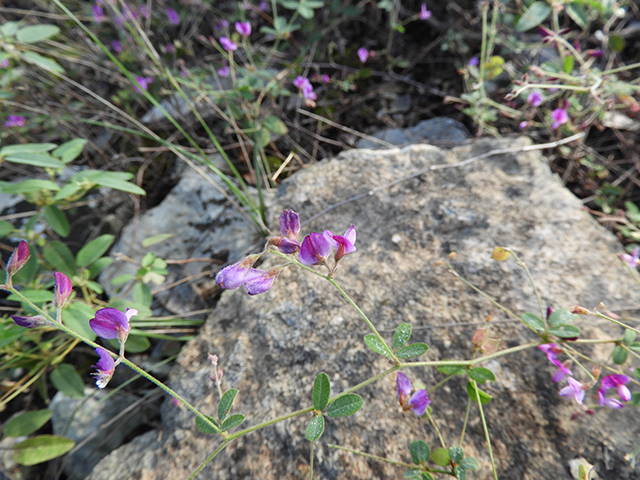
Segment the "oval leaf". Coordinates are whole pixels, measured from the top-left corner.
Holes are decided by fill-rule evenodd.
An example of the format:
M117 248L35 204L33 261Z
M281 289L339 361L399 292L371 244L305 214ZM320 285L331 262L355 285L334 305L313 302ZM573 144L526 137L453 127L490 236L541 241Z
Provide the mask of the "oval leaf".
M579 316L575 314L572 314L569 310L565 309L559 309L554 311L553 311L549 317L548 321L550 326L557 326L567 324L573 322Z
M461 462L464 457L464 453L462 448L458 446L454 446L449 448L449 456L452 461L457 464Z
M561 338L574 338L579 336L580 332L579 328L573 325L562 325L560 326L552 327L548 330L551 334Z
M528 312L522 313L522 319L526 325L536 330L541 332L545 330L545 325L541 318L534 314Z
M70 162L79 156L88 140L84 139L73 139L61 145L50 153L54 156L59 159L66 164Z
M50 225L54 232L62 237L67 237L70 232L70 226L66 216L64 212L54 205L47 205L44 210L44 216L46 221Z
M75 442L68 438L51 435L43 435L27 439L14 447L14 460L18 463L26 466L38 464L60 456L71 450L74 446Z
M78 266L85 267L91 264L103 256L110 247L115 239L114 235L105 234L96 238L81 248L76 257L76 262Z
M635 340L637 335L635 331L627 329L626 329L624 334L621 340L624 344L629 345L633 344Z
M393 346L395 349L399 349L407 343L411 337L412 329L411 325L407 323L401 323L397 328L394 333L393 338Z
M463 375L467 373L467 369L463 366L459 365L441 365L437 367L438 372L448 375ZM444 360L447 361L452 361L450 360Z
M49 263L53 269L61 272L71 277L77 274L77 267L73 255L68 247L63 243L55 240L43 248L43 256L47 263Z
M330 383L327 373L322 372L315 378L312 396L314 408L319 411L322 411L327 406L330 395Z
M245 418L245 416L241 414L234 414L225 420L222 424L221 428L223 432L235 427L239 425L244 422Z
M456 478L459 480L466 480L467 476L465 469L460 466L456 466L454 469L454 473Z
M196 427L202 432L206 434L214 434L219 433L212 426L207 423L198 415L195 420ZM206 418L211 421L214 425L219 426L218 422L211 416L205 415Z
M467 387L467 392L469 397L473 402L477 403L477 399L476 392L477 391L479 395L481 404L484 405L488 404L492 400L492 396L481 390L476 388L473 382L468 382Z
M313 442L320 438L324 430L324 418L321 414L312 419L307 427L305 434L307 439L311 442Z
M28 152L23 153L18 153L7 155L4 159L14 163L30 165L38 167L60 169L65 168L63 163L47 154Z
M626 362L628 354L627 350L620 346L618 346L613 350L612 360L615 364L620 365L624 364Z
M410 450L413 463L418 464L425 463L429 460L431 453L430 449L426 442L421 440L417 440L412 442L410 446Z
M66 71L55 61L50 59L31 51L23 52L23 57L29 62L38 66L42 68L46 71L51 71L56 72L62 74Z
M474 367L469 372L469 377L479 383L483 384L487 381L495 382L496 379L494 373L490 370L486 368L482 367ZM454 460L455 464L460 462Z
M94 317L95 313L92 307L84 303L78 302L74 302L62 311L62 321L67 327L80 334L93 342L97 337L96 333L90 328L89 321Z
M51 38L60 33L60 28L54 25L35 25L33 26L29 26L19 29L16 34L16 38L19 42L31 44L32 43L36 43Z
M42 304L53 300L53 292L46 290L38 290L24 289L20 292L32 302L36 304ZM8 300L17 301L21 301L19 297L14 294L10 294L7 298Z
M522 15L516 24L515 28L517 32L523 32L535 27L547 19L551 12L551 8L546 2L537 1L530 5L529 9Z
M460 466L466 470L476 470L479 468L479 464L476 458L472 457L466 457L460 462Z
M48 409L41 410L23 413L10 419L5 425L2 433L6 436L11 437L26 436L31 434L36 431L48 422L51 417L52 411Z
M50 373L50 378L57 390L72 398L81 399L84 397L84 383L82 378L76 370L75 367L69 364L61 364Z
M589 21L589 17L585 9L584 5L582 5L577 2L574 2L565 6L565 10L571 19L582 29L586 29L587 25Z
M13 232L14 228L13 224L9 222L2 220L0 220L0 238L3 238Z
M429 346L423 343L417 343L404 347L397 351L397 358L408 359L417 357L427 352L429 348Z
M368 347L375 352L381 355L388 357L390 356L384 345L377 336L372 334L364 336L364 340Z
M351 415L357 412L363 405L363 400L358 394L347 394L337 398L334 402L330 404L327 410L327 415L331 417L342 417Z
M229 412L237 394L239 390L235 389L231 389L224 393L220 401L218 408L218 417L222 422Z
M448 450L444 448L439 448L431 453L431 457L434 462L438 465L444 467L449 465L450 459Z
M156 244L160 243L165 240L175 237L175 234L167 233L162 233L164 234L159 234L147 237L141 242L142 247L147 248Z

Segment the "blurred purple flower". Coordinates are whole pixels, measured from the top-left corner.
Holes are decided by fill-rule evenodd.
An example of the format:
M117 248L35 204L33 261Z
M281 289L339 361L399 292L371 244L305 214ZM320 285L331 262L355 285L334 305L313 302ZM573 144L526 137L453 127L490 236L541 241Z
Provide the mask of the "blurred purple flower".
M572 376L572 372L569 370L568 366L561 362L557 358L557 354L562 352L563 350L554 343L539 345L538 348L546 354L550 362L558 368L552 377L552 381L557 383L567 375Z
M230 24L228 20L224 19L220 19L222 20L219 20L214 28L217 30L222 30L228 28Z
M244 285L249 295L255 295L263 293L270 289L278 275L282 269L282 267L277 267L268 271L260 270L251 268L245 277L244 281Z
M361 63L365 63L370 55L369 51L366 48L362 47L357 50L357 54Z
M4 126L9 128L20 127L24 127L25 125L25 117L16 115L9 115L8 114L7 119L4 123Z
M130 329L129 320L134 316L138 315L138 310L127 308L126 312L124 313L114 308L104 308L97 311L94 318L90 320L90 326L95 333L102 338L107 339L118 339L120 344L124 344L128 336Z
M147 19L151 18L150 17L150 12L147 6L146 5L142 5L139 7L139 11L142 16Z
M0 68L8 68L10 65L9 59L7 58L3 59L5 60L0 61Z
M418 390L412 395L413 387L412 383L408 377L400 371L397 376L397 392L400 404L405 412L406 411L410 410L417 415L420 416L424 415L427 407L431 402L426 391L422 389Z
M521 121L519 125L519 129L521 130L525 129L528 125L528 122L526 121Z
M92 7L92 12L93 18L96 23L100 23L105 20L104 13L104 12L101 6L97 3Z
M70 279L64 274L60 272L54 272L55 283L54 292L55 292L54 299L54 304L56 308L62 308L69 297L72 291L72 285Z
M602 387L608 390L610 388L616 388L621 400L628 402L631 398L631 393L625 384L629 382L631 378L626 375L618 374L614 374L604 377L601 381Z
M27 328L33 328L46 325L51 325L52 323L44 317L40 315L36 315L38 316L33 316L29 317L25 316L11 316L11 317L17 325Z
M421 11L419 15L420 20L426 20L432 17L432 12L428 10L427 9L426 3L423 3L421 6Z
M264 0L259 3L258 8L259 11L266 11L268 8L268 3Z
M333 235L330 231L326 230L323 232L325 236L329 241L336 248L335 259L336 262L346 255L356 251L354 244L356 240L356 231L353 225L342 235Z
M180 19L178 14L175 9L170 8L166 8L165 11L166 14L170 23L174 25L179 25L180 23Z
M567 110L563 108L559 108L552 111L551 117L553 121L551 127L552 129L556 129L561 125L568 122L569 118Z
M123 50L121 45L119 41L115 40L114 39L111 43L112 48L115 52L119 53Z
M619 254L620 258L632 268L636 268L640 263L639 252L640 254L640 247L635 247L632 255L626 254Z
M308 266L322 264L325 262L332 249L332 244L326 237L324 234L316 233L315 232L306 236L303 241L300 249L299 258L301 263Z
M557 383L564 379L568 375L573 375L569 368L568 368L571 364L571 360L567 360L561 363L559 361L557 365L559 367L553 375L552 378L552 382Z
M232 41L223 35L219 40L223 47L227 52L237 50L238 46Z
M299 76L293 81L294 86L295 86L302 92L304 97L311 100L317 100L317 94L313 91L313 87L310 82L308 78Z
M527 102L528 103L534 107L536 107L540 106L543 100L542 94L541 93L536 91L533 91L528 95Z
M149 84L153 83L154 79L151 77L145 77L135 76L135 81L138 85L133 88L138 92L141 92L141 90L147 90Z
M244 38L246 38L250 36L252 31L252 28L250 22L236 22L235 24L235 28L238 33Z
M221 288L234 290L242 285L248 272L259 257L258 255L250 255L240 262L228 266L221 270L216 274L215 281Z
M330 78L328 74L323 74L321 78L322 83L326 84L330 83Z
M618 409L623 408L623 404L619 401L615 399L611 398L605 398L606 393L606 389L603 385L598 391L599 403L600 406L606 406L613 409Z
M469 61L467 65L476 67L479 65L479 61L478 57L473 56Z
M103 348L99 347L95 349L100 358L96 365L92 365L97 369L97 372L92 374L96 379L96 386L101 389L105 388L112 377L115 369L115 364L114 360L109 352Z
M230 73L230 69L228 65L226 65L221 68L217 70L217 72L219 76L224 78L228 77Z
M601 49L592 49L594 50L589 49L591 50L586 50L585 52L588 56L598 58L602 57L604 55L604 51Z
M568 380L569 385L565 386L559 391L559 395L565 397L571 398L575 398L578 404L582 405L585 394L582 383L579 382L571 377L569 377Z
M129 6L131 5L124 4L122 8L122 16L124 21L129 21L137 19L139 16L134 7Z
M21 241L10 257L6 265L6 271L8 276L12 276L18 272L27 262L29 258L30 254L29 247L26 241Z

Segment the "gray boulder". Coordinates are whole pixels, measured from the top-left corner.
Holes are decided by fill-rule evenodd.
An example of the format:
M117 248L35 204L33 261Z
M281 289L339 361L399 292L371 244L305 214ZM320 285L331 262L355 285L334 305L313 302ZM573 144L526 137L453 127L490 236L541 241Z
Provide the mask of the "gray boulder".
M410 128L404 129L395 128L383 129L373 134L372 137L382 140L395 146L402 146L419 143L429 143L445 147L449 147L463 144L470 136L465 126L460 122L450 118L444 117L439 117L422 121ZM383 147L380 144L368 139L360 139L357 143L357 148L379 149Z
M343 259L336 278L387 339L399 323L408 322L414 327L412 341L431 345L419 360L471 359L473 332L491 316L491 337L499 340L501 349L536 341L537 336L455 278L444 264L452 251L457 254L452 263L457 272L516 314L540 311L524 271L511 260L499 263L489 258L496 245L512 247L529 266L545 305L558 308L582 305L591 309L601 302L622 316L624 305L638 305L640 293L616 255L622 246L584 211L580 201L562 186L539 153L503 154L455 168L432 171L384 189L374 189L431 166L464 160L497 148L528 145L530 140L522 139L485 140L447 152L427 145L384 151L353 150L301 171L280 186L270 215L273 225L284 207L299 212L302 220L362 192L362 199L341 204L304 226L303 233L327 229L340 234L353 224L358 231L357 251ZM197 338L184 347L169 384L207 414L215 415L218 399L207 354L216 353L224 370L224 388L240 390L232 411L248 417L241 429L310 406L313 381L318 372L327 372L334 395L390 368L389 362L363 344L369 328L328 282L304 270L287 267L267 293L250 298L242 289L225 292ZM543 353L535 347L486 362L498 380L482 387L495 398L484 408L500 479L569 479L577 458L595 466L599 478L624 479L639 478L624 457L636 448L640 427L630 406L620 411L603 409L571 419L580 410L576 402L558 397L560 385L550 382L554 369ZM331 443L396 461L411 463L409 443L422 438L434 449L441 445L429 421L399 409L395 372L359 390L365 405L354 416L327 419L324 434L315 446L314 479L400 479L405 468L328 447ZM90 480L186 478L222 442L197 430L192 414L167 400L163 407L161 432L141 437L111 453L93 470ZM309 478L309 443L304 436L310 413L256 431L232 442L205 468L199 478L280 480ZM431 393L434 420L448 446L458 444L467 405L466 379L458 375ZM479 459L480 470L469 475L477 480L493 478L478 408L474 404L463 445L464 452ZM623 330L590 316L581 318L582 338L619 338ZM410 378L431 388L447 377L431 367L403 370ZM605 346L595 348L595 356L605 362L610 350ZM594 388L587 393L586 405L598 404ZM280 257L271 256L261 268L282 264ZM572 368L578 379L587 380L576 365ZM585 354L594 350L588 345L575 346Z

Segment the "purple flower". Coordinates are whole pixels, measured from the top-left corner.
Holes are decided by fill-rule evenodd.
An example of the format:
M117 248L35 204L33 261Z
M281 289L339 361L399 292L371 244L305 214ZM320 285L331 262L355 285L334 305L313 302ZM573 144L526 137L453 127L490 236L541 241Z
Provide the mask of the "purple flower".
M428 10L427 9L426 3L423 3L421 6L421 11L419 15L420 20L426 20L432 17L432 12Z
M21 316L11 316L11 317L17 325L28 328L33 328L46 325L51 325L51 322L41 315L29 317Z
M146 5L142 5L139 7L139 11L142 16L147 19L151 18L150 17L150 12L147 6Z
M323 74L321 78L322 83L326 84L330 83L330 78L328 74Z
M601 382L602 387L608 390L610 388L616 388L621 400L628 402L631 398L631 393L625 384L630 381L630 377L625 375L617 374L609 375L603 378Z
M71 282L68 277L64 274L60 272L54 272L55 284L55 289L54 304L56 308L62 308L62 307L70 295L72 291L72 286Z
M268 271L260 270L251 268L244 278L244 285L249 295L255 295L263 293L270 289L278 275L282 269L282 267L277 267Z
M230 69L228 65L226 65L221 68L217 70L217 72L219 76L224 78L228 77L230 73Z
M179 25L180 23L180 19L178 14L175 9L170 8L166 8L165 11L166 14L170 23L174 25Z
M293 81L293 85L297 88L301 90L303 90L302 89L304 85L309 83L309 80L305 77L299 76Z
M122 8L122 16L124 21L128 21L137 19L139 15L138 14L133 7L130 6L126 4L124 4Z
M264 0L259 3L258 8L259 11L266 11L268 7L268 3Z
M366 48L362 47L357 50L357 54L362 64L363 63L364 64L367 60L370 55L369 51Z
M251 255L240 262L228 266L218 272L215 279L217 284L222 288L234 290L235 289L242 285L248 272L256 261L258 260L259 256L255 255Z
M96 23L100 23L105 20L104 19L104 12L102 8L99 4L96 3L92 8L92 12L93 18Z
M112 48L115 52L119 53L123 50L121 45L119 41L115 40L114 39L111 43Z
M316 233L314 232L304 238L300 249L299 258L301 263L308 266L322 264L325 262L332 249L332 244L324 234Z
M216 30L222 30L228 28L230 24L228 20L225 19L220 19L215 27Z
M147 77L135 76L135 83L138 85L134 87L135 91L140 92L142 91L140 90L147 90L149 84L153 83L154 79L151 77Z
M344 256L356 251L354 244L356 240L356 231L353 225L342 235L333 235L330 231L326 230L322 233L326 236L336 249L335 260L338 261Z
M559 391L559 395L565 397L571 398L575 398L578 404L582 405L585 394L585 392L581 383L569 376L568 381L569 385L565 386Z
M603 56L604 55L604 51L601 49L596 49L592 50L590 49L585 52L588 56L598 58Z
M469 61L467 65L476 67L479 65L479 61L478 57L473 56Z
M525 129L528 125L528 122L526 121L521 121L519 125L519 129L521 130Z
M132 317L139 314L137 310L127 308L125 314L114 308L105 308L97 311L94 318L90 320L90 326L97 335L105 339L118 339L120 344L125 344L130 328L129 322Z
M7 119L4 123L4 126L9 128L18 127L24 127L25 125L25 117L16 115L9 115L8 114Z
M293 83L303 94L305 98L313 101L317 99L317 94L313 91L313 87L310 82L308 78L300 76L298 76Z
M557 354L562 352L563 350L554 343L539 345L538 348L546 354L550 362L558 368L552 377L552 381L557 383L567 375L572 376L572 372L568 368L569 363L566 365L561 362L557 359Z
M7 58L3 59L5 60L0 61L0 68L8 68L10 65L9 59Z
M6 271L8 276L12 276L18 272L27 262L30 255L28 243L22 240L10 257L6 265Z
M424 415L427 407L431 402L426 391L422 389L418 390L412 395L413 387L412 383L408 377L400 371L397 376L397 392L400 404L405 412L406 411L410 410L417 415L420 416Z
M600 406L606 406L613 409L618 409L623 408L623 404L619 401L615 399L611 398L605 398L606 389L603 385L598 391L599 403Z
M551 117L553 121L551 127L552 129L556 129L561 125L568 122L569 118L567 110L563 108L559 108L552 111Z
M236 22L235 24L235 28L238 33L244 38L246 38L250 36L252 31L252 28L250 22Z
M536 107L540 106L543 100L542 94L541 93L536 91L532 91L528 96L527 103L528 103L534 107Z
M288 209L282 212L279 218L279 223L280 229L282 236L286 237L290 239L297 239L300 233L300 222L298 213Z
M223 47L227 52L237 50L238 46L232 41L223 35L219 40Z
M96 377L96 386L101 389L105 388L112 377L115 369L115 363L110 353L104 349L99 347L95 349L100 358L96 365L92 365L97 369L97 373L91 374Z
M640 260L639 255L640 251L640 247L635 247L632 255L624 254L619 254L620 258L632 268L634 268L640 265Z
M567 375L572 376L572 372L568 368L571 364L571 360L567 360L561 363L557 360L555 361L559 363L554 363L559 367L553 375L552 378L552 382L557 383L564 379Z

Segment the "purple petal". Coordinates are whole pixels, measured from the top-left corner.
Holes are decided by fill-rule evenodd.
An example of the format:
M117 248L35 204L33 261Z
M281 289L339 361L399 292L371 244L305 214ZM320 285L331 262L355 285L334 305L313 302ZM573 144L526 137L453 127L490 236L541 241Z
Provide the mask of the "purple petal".
M424 415L427 407L431 402L426 391L421 389L415 392L411 397L409 403L412 407L412 412L419 416Z
M369 53L367 49L363 47L362 47L357 50L357 54L362 64L363 63L364 64L367 60L369 56Z
M50 322L44 317L40 315L30 317L22 316L11 316L11 317L17 325L28 328L33 328L50 324Z
M251 268L245 278L244 284L249 295L255 295L263 293L270 289L282 268L275 268L268 271L260 270Z
M552 382L557 383L559 382L566 377L567 373L561 368L558 368L552 377ZM570 371L569 374L571 374Z
M71 282L68 277L64 274L60 272L54 272L55 284L55 290L54 303L57 309L58 308L62 307L68 298L72 291L72 286Z
M297 239L299 235L300 231L300 224L299 215L292 210L284 210L280 216L279 219L280 230L282 235L290 239Z
M227 266L216 274L216 282L220 287L233 290L242 285L249 270L257 259L255 256L249 256L241 262Z
M287 254L293 254L300 250L300 245L297 240L286 238L282 238L282 239L278 247L281 252Z
M332 247L331 243L327 240L326 236L315 232L305 237L301 246L300 253L300 262L303 264L308 266L320 264L324 262L331 251Z
M9 275L13 275L19 271L27 262L29 258L29 247L26 241L21 241L18 247L14 251L8 261L6 266L6 270Z
M115 339L127 333L130 329L127 316L122 312L114 308L104 308L96 312L95 318L90 320L90 326L95 333L102 338L109 339Z
M397 378L397 387L398 395L401 399L408 396L412 390L412 383L408 377L404 374L398 371Z
M234 51L238 48L236 44L225 36L219 38L221 44L226 51Z
M624 385L620 383L617 387L617 391L622 401L628 402L631 398L631 393L629 389Z
M235 25L236 31L239 33L245 38L251 35L252 30L250 22L236 22Z
M96 378L96 384L98 388L102 389L106 387L113 375L115 367L115 363L109 352L102 348L96 348L96 353L100 356L100 360L94 366L98 371L92 375Z

